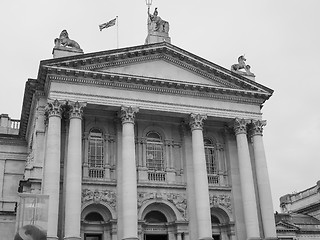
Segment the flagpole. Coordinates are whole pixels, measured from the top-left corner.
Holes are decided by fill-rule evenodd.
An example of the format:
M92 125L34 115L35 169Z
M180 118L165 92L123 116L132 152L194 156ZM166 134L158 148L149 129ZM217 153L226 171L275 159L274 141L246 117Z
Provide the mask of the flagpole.
M116 19L117 25L117 50L119 47L119 40L118 27L118 16L116 16L117 21Z

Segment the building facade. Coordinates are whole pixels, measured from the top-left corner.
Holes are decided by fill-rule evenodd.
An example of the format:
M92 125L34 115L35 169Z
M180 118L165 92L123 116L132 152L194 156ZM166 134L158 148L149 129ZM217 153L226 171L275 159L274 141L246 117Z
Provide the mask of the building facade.
M1 135L3 150L10 141L4 141L7 136L16 139L10 150L19 163L25 163L25 167L16 168L17 176L7 164L0 169L2 185L6 187L6 171L15 176L10 186L13 202L19 201L18 209L11 207L11 219L10 226L21 235L26 234L24 224L38 225L46 229L47 239L85 240L114 240L118 239L169 240L218 239L222 240L265 239L276 239L275 223L262 134L265 122L262 118L261 108L265 101L272 95L273 91L255 81L248 68L245 72L228 70L169 43L168 23L150 14L148 34L145 45L84 54L76 42L69 39L66 31L62 32L53 51L53 59L41 61L37 79L29 79L26 85L18 135L7 134ZM5 156L0 159L1 166L11 158ZM16 192L19 186L20 202ZM247 68L239 63L238 67ZM2 209L3 216L7 213Z

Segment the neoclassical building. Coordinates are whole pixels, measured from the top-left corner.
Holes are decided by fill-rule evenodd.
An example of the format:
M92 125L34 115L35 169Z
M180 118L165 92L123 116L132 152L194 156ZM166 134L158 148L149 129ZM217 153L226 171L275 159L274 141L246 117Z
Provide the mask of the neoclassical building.
M40 61L38 78L28 80L26 84L19 129L12 133L1 134L1 148L9 150L23 164L8 193L17 204L0 216L11 215L5 226L23 235L23 226L33 224L47 230L47 239L86 240L191 240L198 239L241 240L276 239L275 224L267 166L263 143L263 129L265 122L262 117L261 107L274 91L258 83L244 62L234 65L231 71L193 54L170 43L168 23L149 14L148 36L144 45L84 54L77 43L69 38L66 31L62 32L53 50L53 59ZM4 163L10 159L3 157L4 149L0 154L0 179L4 185L3 171L7 171ZM4 139L9 137L14 138L10 143ZM8 196L2 196L2 205ZM4 145L11 143L11 149Z

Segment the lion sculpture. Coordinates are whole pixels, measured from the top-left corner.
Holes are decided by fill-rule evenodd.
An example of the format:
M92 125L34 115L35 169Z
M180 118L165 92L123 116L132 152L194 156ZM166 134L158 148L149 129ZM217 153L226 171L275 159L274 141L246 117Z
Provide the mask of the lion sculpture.
M56 47L60 47L60 46L82 51L79 44L75 41L70 39L68 34L67 30L63 30L60 35L58 39L57 37L54 41Z
M231 70L235 72L238 72L239 74L239 70L244 69L247 75L254 75L250 70L250 65L246 65L245 60L246 62L246 57L245 59L244 55L241 55L238 59L238 64L234 64L231 66Z

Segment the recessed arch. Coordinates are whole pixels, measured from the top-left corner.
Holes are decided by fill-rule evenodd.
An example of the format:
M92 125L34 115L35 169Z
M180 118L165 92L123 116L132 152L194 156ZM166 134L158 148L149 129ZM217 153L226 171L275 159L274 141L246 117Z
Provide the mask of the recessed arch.
M226 211L219 207L212 207L210 211L211 211L211 220L213 220L215 221L211 223L214 223L225 224L230 222L231 218L230 220L229 214Z
M146 203L142 205L138 212L138 216L139 220L144 220L147 214L152 211L158 211L162 213L166 218L168 222L181 221L185 221L185 220L181 213L176 208L173 204L165 200L159 199L153 199L146 202Z
M82 206L81 217L82 220L85 220L86 216L91 213L96 212L100 214L105 222L108 222L109 220L116 219L116 214L114 210L104 202L96 203L92 201L86 203Z

